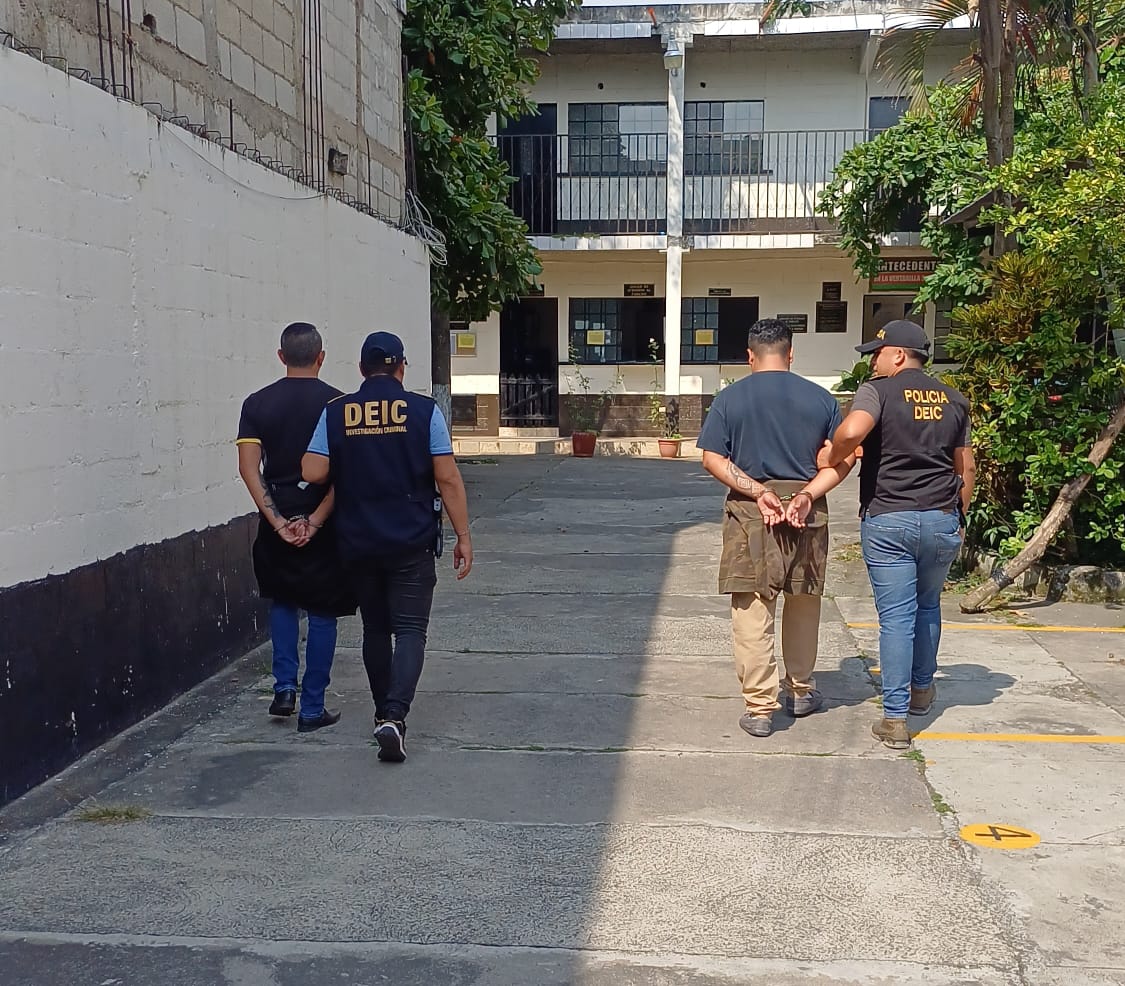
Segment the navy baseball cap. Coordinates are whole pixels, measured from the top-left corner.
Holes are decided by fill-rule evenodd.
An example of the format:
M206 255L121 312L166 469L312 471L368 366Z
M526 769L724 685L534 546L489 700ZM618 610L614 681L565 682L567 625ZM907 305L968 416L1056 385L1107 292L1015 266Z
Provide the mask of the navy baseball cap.
M398 336L392 333L383 331L377 331L368 335L363 344L361 351L361 361L368 366L379 364L397 364L405 360L403 341Z
M908 320L901 319L889 322L884 328L880 329L873 340L855 347L857 352L864 354L872 353L885 346L892 346L928 354L932 345L923 328L916 323Z

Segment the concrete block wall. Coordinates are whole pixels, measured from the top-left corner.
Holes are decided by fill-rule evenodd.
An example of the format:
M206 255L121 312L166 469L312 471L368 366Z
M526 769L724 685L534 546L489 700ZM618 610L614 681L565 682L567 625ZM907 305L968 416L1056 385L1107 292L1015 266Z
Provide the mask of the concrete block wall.
M234 441L242 399L282 374L275 354L282 327L303 318L321 327L329 356L322 377L344 390L357 386L361 339L376 326L402 334L410 356L408 386L426 390L429 380L428 260L417 239L288 179L23 54L0 47L0 213L6 221L0 247L0 491L0 734L0 803L41 779L261 640L265 625L249 565L253 506L238 476Z
M394 221L400 219L404 182L402 122L401 16L394 0L109 0L109 12L99 0L0 0L0 29L10 31L22 42L67 58L72 65L109 78L112 70L119 84L131 77L136 101L156 102L224 134L297 168L307 170L306 117L320 119L306 109L311 92L323 90L324 148L333 147L349 156L347 175L326 174L327 183L357 197ZM122 63L123 34L134 42L131 74ZM309 44L306 19L314 26L319 18L319 43ZM99 42L99 6L103 36L113 40Z

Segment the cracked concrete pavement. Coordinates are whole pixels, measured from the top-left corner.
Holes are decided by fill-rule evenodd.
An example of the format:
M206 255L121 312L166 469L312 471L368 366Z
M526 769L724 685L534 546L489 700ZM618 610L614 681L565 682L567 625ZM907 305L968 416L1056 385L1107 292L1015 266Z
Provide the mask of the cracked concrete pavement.
M758 741L740 732L726 598L715 595L721 492L694 461L528 457L466 464L478 566L465 584L443 573L405 767L376 763L357 620L344 621L329 700L344 711L339 726L306 736L268 717L268 649L264 647L0 813L0 983L4 986L288 986L297 984L431 986L702 986L827 984L1105 986L1125 983L1125 744L1125 663L1125 612L1106 606L1027 604L969 619L949 600L937 708L914 726L940 738L918 740L915 757L896 756L870 738L878 676L875 613L858 553L854 480L833 495L833 555L822 623L818 683L828 698L827 711L797 723L779 714L775 735ZM1037 847L1014 851L973 846L958 838L961 826L1014 825L1040 834ZM90 806L136 809L139 819L99 824L81 819ZM1091 634L1044 628L1060 625L1096 628Z

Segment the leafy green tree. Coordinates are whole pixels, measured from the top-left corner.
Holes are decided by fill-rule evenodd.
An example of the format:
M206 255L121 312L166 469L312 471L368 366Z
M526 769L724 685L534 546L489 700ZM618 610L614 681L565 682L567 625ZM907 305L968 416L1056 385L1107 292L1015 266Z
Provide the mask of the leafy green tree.
M1002 449L1011 450L1032 437L1034 445L1026 450L1022 498L1011 494L1006 501L1014 527L1002 546L1019 553L987 583L968 595L961 606L975 612L1046 552L1060 531L1068 530L1075 543L1085 543L1092 555L1118 565L1125 560L1124 498L1125 457L1113 447L1125 424L1125 312L1120 290L1125 271L1125 166L1119 150L1125 145L1125 85L1113 77L1085 99L1085 120L1077 119L1070 96L1046 101L1046 108L1028 121L1015 156L995 173L996 184L1008 194L989 214L1020 240L1023 278L1001 269L990 301L956 313L957 336L950 340L951 353L966 361L961 377L972 377L984 332L997 341L1016 328L1021 336L1003 358L1017 375L1053 357L1054 365L1042 364L1035 388L1053 388L1057 415L1031 414L1024 422L997 404L1013 402L1027 410L1032 406L1027 386L1007 391L1012 382L987 378L992 397L974 401L995 440L986 452L994 469L1003 471ZM1115 332L1117 357L1073 343L1076 320L1104 315ZM1027 310L1033 318L1014 317L1015 301L1035 283L1041 295ZM974 512L988 529L989 503ZM1058 491L1048 510L1046 499Z
M1078 304L1105 311L1110 327L1125 331L1125 308L1121 287L1125 280L1125 163L1121 158L1125 143L1125 78L1107 81L1088 99L1085 122L1067 110L1069 101L1058 97L1029 119L1022 132L1021 146L1014 158L994 173L995 184L1007 192L1014 205L999 205L986 213L1018 237L1022 251L1048 265Z
M434 264L431 273L431 328L435 390L449 383L449 320L481 320L521 292L541 270L524 223L506 203L512 177L486 131L490 117L503 123L537 111L527 93L539 74L534 54L547 50L558 22L576 6L576 0L409 0L403 32L403 47L408 66L407 89L408 122L413 144L411 160L420 200L445 242L445 264Z
M1069 79L1075 103L1084 114L1084 101L1094 93L1125 30L1125 0L924 0L909 10L909 18L889 30L880 51L879 64L916 96L918 104L926 103L925 66L928 55L952 22L967 19L972 28L971 52L949 73L946 81L959 87L961 116L966 126L980 122L985 136L990 166L998 167L1015 153L1017 111L1020 104L1033 105L1041 85L1051 86L1061 72Z
M973 443L979 466L977 489L969 521L969 541L1011 556L1022 550L1042 527L1060 490L1080 477L1090 492L1058 525L1068 536L1054 551L1056 560L1072 560L1079 551L1085 560L1119 564L1125 557L1125 485L1121 481L1124 456L1109 449L1102 461L1090 462L1090 451L1104 433L1125 378L1122 362L1103 350L1075 340L1078 321L1070 276L1046 260L1020 251L1007 254L990 270L990 298L955 311L956 330L946 345L962 366L948 378L970 400L974 413Z
M833 181L823 190L817 210L834 219L841 236L841 247L851 256L860 277L872 278L878 269L883 237L902 227L898 219L906 212L922 213L921 241L940 261L919 294L919 303L947 298L959 303L984 293L982 254L988 242L982 234L970 235L959 227L943 227L941 219L989 189L986 147L980 127L958 127L961 93L956 87L939 87L930 95L928 112L910 111L899 124L848 150L835 169Z

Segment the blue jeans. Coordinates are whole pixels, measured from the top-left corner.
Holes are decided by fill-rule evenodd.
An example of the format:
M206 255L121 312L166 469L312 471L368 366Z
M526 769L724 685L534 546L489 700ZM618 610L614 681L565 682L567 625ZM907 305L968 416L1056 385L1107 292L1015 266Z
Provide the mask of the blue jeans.
M411 707L423 668L429 620L436 580L435 559L432 549L426 548L395 556L385 556L368 559L350 571L363 622L363 658L374 702L376 718L404 721Z
M911 685L920 689L931 685L936 669L941 630L940 595L949 570L961 546L957 512L931 511L901 511L865 517L861 525L862 552L874 593L880 623L879 652L885 718L907 718Z
M301 683L300 714L301 718L318 718L324 710L325 693L329 683L337 636L337 621L335 617L309 613L304 676ZM299 609L273 601L270 611L270 624L273 649L273 672L275 679L275 692L296 691L299 666L298 644L299 640Z

